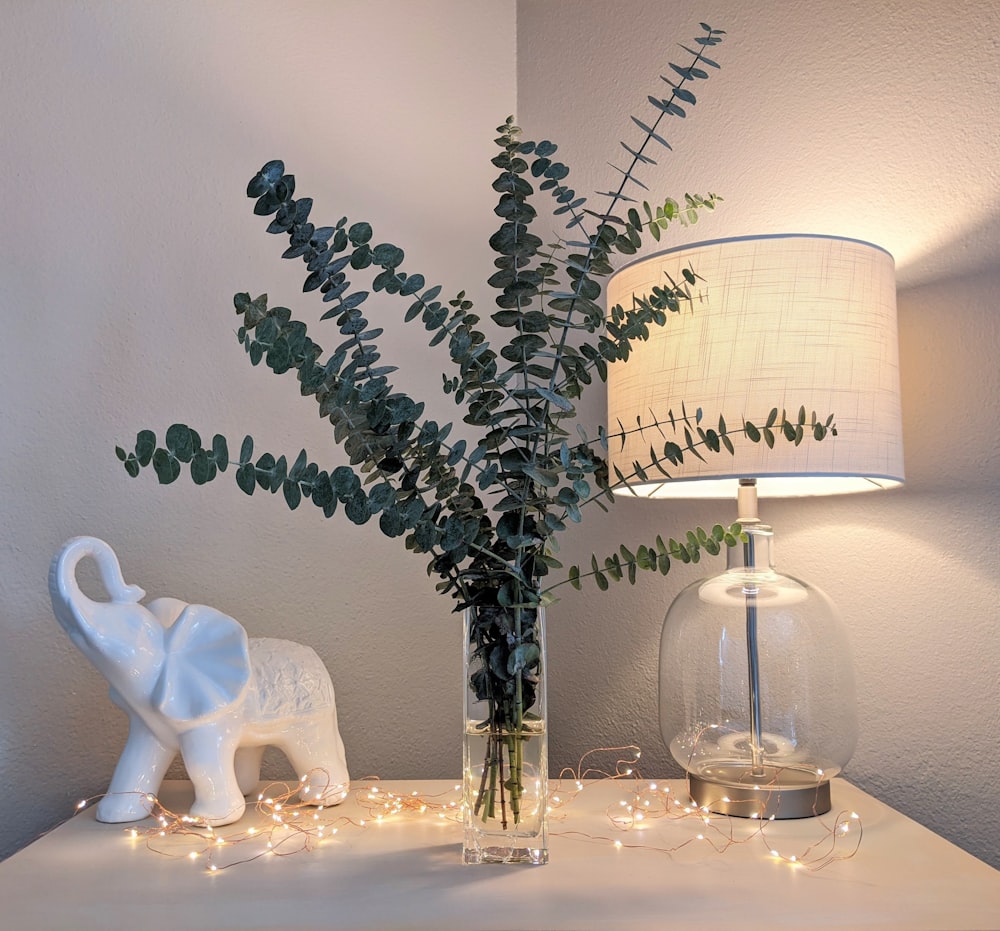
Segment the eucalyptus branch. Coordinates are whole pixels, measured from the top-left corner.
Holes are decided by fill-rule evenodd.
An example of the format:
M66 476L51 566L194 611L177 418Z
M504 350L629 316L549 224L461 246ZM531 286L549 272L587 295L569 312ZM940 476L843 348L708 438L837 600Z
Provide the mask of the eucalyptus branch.
M696 104L695 95L685 86L693 81L708 79L708 73L698 66L704 64L717 69L719 65L705 55L705 49L721 43L725 31L714 29L704 23L700 24L706 35L694 39L701 48L697 51L681 47L694 56L693 63L685 68L670 62L670 67L681 80L677 82L662 75L661 79L671 87L670 98L660 99L650 95L647 100L659 112L651 127L632 115L632 121L646 134L637 150L622 142L622 146L632 157L628 169L616 168L623 176L616 191L606 193L610 201L602 220L615 221L612 213L623 196L626 184L631 181L644 188L643 184L634 175L639 164L655 164L655 160L644 154L647 147L653 140L670 150L671 146L658 132L660 124L667 116L686 118L686 112L677 101L680 100L690 105Z
M434 333L428 345L434 346L448 338L451 358L461 369L455 392L470 392L476 397L501 389L496 383L495 356L482 333L474 328L479 318L470 312L473 306L463 291L449 303L450 311L436 299L442 289L438 284L421 292L425 285L424 276L398 271L405 258L403 250L390 243L372 245L373 229L367 222L356 222L348 227L344 217L334 226L316 228L308 219L313 203L311 198L294 199L295 179L279 159L267 163L248 184L247 196L256 199L254 212L259 215L275 215L267 229L272 234L288 233L290 245L283 254L284 259L302 258L310 272L303 286L304 291L320 290L324 301L335 304L321 319L341 315L341 320L362 321L358 308L367 300L370 292L362 290L345 295L350 285L345 272L346 268L363 269L373 265L381 269L371 282L374 290L416 298L405 314L405 323L420 317L426 329ZM368 321L358 322L358 334ZM474 415L476 403L473 399L469 411Z
M592 553L589 571L582 571L578 565L571 566L566 579L551 586L546 590L547 595L563 584L570 584L575 590L581 590L583 581L592 577L601 591L606 591L611 583L627 578L630 584L635 584L638 571L657 571L664 577L670 572L672 559L686 563L699 563L702 549L711 555L719 555L723 546L733 547L747 539L739 523L734 523L727 529L720 524L715 524L710 534L700 527L688 532L684 543L671 538L666 542L658 535L652 545L639 545L634 553L623 545L615 552L605 557L602 562Z
M678 417L670 409L666 419L660 419L651 411L649 423L637 422L637 427L626 429L621 423L617 432L610 434L602 432L598 440L587 440L585 446L599 444L606 449L611 442L619 442L624 449L626 437L655 430L664 441L660 453L651 443L648 460L642 463L634 460L631 472L626 473L614 466L615 480L599 483L600 491L575 503L577 509L610 497L614 490L623 488L629 491L636 480L643 482L673 480L667 465L674 467L683 464L685 452L705 461L701 451L735 454L734 437L742 437L755 444L764 443L771 449L779 439L797 446L807 438L822 442L828 435L838 436L833 414L821 421L813 411L808 417L805 408L801 406L795 420L789 419L786 412L773 408L760 426L745 418L739 428L731 429L720 414L716 429L702 426L703 416L700 407L692 419L683 404L681 413ZM683 439L681 443L665 438L668 426L673 436Z
M321 416L329 418L334 427L334 439L345 447L353 464L368 462L390 481L396 472L402 472L404 484L414 468L427 474L428 485L446 488L467 480L472 470L478 474L478 485L483 491L496 481L511 490L507 477L479 464L487 449L481 446L468 454L465 439L450 446L444 443L452 425L439 426L433 421L417 422L424 406L403 395L393 394L385 376L396 368L390 366L374 367L379 357L371 343L381 330L364 330L367 324L356 308L349 308L338 321L346 339L322 366L318 361L323 349L308 337L305 324L291 319L287 308L268 308L266 294L251 301L248 294L237 294L233 302L245 321L238 333L254 366L263 360L277 374L297 369L303 395L315 394ZM460 463L465 463L460 479L455 469Z
M410 490L405 498L397 498L386 482L366 493L358 476L349 466L340 466L327 473L309 460L305 450L300 451L290 468L286 457L265 453L254 460L254 441L249 435L244 439L238 461L229 461L227 440L216 434L210 448L204 447L198 432L182 424L174 424L167 430L163 446L157 446L155 434L145 429L138 434L134 451L128 452L116 446L116 453L130 475L137 476L142 468L152 465L161 484L170 484L180 477L182 464L189 465L191 478L197 484L206 484L231 465L236 466L236 483L245 494L252 495L259 488L274 494L280 490L289 509L294 511L305 497L331 518L341 504L348 519L357 524L366 523L372 516L379 515L380 530L389 537L410 531L406 548L431 555L431 569L443 577L444 590L458 588L464 594L464 581L459 570L461 558L455 559L453 553L458 547L452 538L454 513L438 525L442 503L429 504L416 489ZM489 539L489 521L480 536ZM448 503L455 509L457 503L454 496Z

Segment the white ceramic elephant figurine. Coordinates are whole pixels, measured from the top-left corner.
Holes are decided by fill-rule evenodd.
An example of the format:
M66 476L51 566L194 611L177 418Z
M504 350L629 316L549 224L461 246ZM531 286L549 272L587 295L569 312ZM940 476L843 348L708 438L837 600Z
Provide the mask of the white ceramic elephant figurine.
M55 616L76 645L109 682L111 699L129 716L129 735L106 795L98 802L97 820L116 823L143 819L149 815L148 794L156 795L170 762L180 751L196 795L190 814L216 826L237 821L245 811L245 797L257 787L264 748L272 744L283 751L299 775L309 774L298 793L305 802L335 805L347 796L349 777L337 720L334 689L325 666L312 648L282 639L250 639L238 621L210 607L162 597L142 606L143 589L125 583L115 551L101 539L83 536L70 539L55 557L50 568L49 585ZM80 590L75 568L85 556L95 559L111 602L93 601Z

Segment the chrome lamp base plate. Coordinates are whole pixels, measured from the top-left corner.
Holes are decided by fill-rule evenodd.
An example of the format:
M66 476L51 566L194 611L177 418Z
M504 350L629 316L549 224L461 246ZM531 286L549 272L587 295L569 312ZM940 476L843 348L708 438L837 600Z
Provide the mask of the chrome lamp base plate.
M819 780L814 770L772 766L763 766L763 774L753 775L745 763L716 763L699 773L688 773L688 790L693 801L701 808L705 808L714 813L738 817L768 819L791 819L812 817L824 814L832 808L829 780Z

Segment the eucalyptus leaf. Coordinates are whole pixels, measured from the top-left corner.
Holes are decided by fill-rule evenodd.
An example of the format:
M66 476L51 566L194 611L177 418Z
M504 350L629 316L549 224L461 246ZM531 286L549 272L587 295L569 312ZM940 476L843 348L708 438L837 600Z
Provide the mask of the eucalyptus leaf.
M159 447L154 453L152 457L151 462L160 484L169 484L176 480L180 475L181 470L179 461L169 452L165 449Z

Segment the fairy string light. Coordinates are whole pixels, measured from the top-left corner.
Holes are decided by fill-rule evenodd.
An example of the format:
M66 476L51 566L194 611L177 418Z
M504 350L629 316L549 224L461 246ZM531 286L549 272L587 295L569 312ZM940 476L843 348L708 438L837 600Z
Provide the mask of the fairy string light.
M424 815L458 823L462 821L464 803L459 799L462 787L459 783L450 790L436 794L422 794L415 790L408 793L397 793L380 786L378 778L372 777L370 781L374 783L366 789L357 790L355 797L359 805L369 813L369 819L377 822L396 815Z
M863 831L859 815L843 809L833 818L815 818L819 837L795 854L780 851L770 837L771 819L740 819L713 814L681 796L668 785L644 779L637 766L642 752L637 745L596 748L582 755L576 767L561 770L548 796L548 810L558 821L567 822L577 796L599 784L622 783L623 795L605 809L607 824L618 836L582 831L569 826L551 834L583 842L608 844L618 850L633 850L672 855L688 847L707 844L719 855L734 847L760 841L771 858L801 869L816 871L858 853ZM172 812L151 793L145 796L153 826L128 828L125 833L151 851L167 857L192 860L211 874L268 856L286 856L312 850L346 830L359 831L391 819L433 819L440 822L461 823L464 811L461 784L439 793L399 792L386 788L376 776L360 780L349 796L362 815L342 814L344 802L336 810L306 803L298 796L310 773L297 783L271 782L260 792L252 810L231 831L214 828L198 818ZM653 829L662 823L679 826L687 835L668 844L655 841ZM80 811L101 796L78 802Z
M173 812L152 795L145 796L155 825L147 828L130 827L126 832L131 838L143 841L147 849L164 856L198 861L208 872L216 872L267 856L286 856L314 849L321 842L336 835L346 827L362 827L364 822L345 815L330 816L324 806L314 806L298 799L299 791L307 776L294 785L283 782L270 783L260 792L253 808L253 823L234 830L223 831L208 824L202 819Z
M586 752L575 769L566 768L561 771L556 789L550 797L558 808L573 799L590 784L586 779L631 781L630 795L608 806L605 812L611 825L623 833L641 831L647 836L641 841L630 842L580 831L551 832L555 834L595 842L611 843L616 849L636 849L672 854L692 845L708 843L718 853L723 853L731 847L760 841L773 859L809 870L819 870L837 861L853 857L859 849L863 832L861 821L856 812L842 810L833 818L814 818L820 837L797 854L782 853L771 840L774 817L745 819L713 814L705 807L700 808L689 798L682 798L667 785L644 779L638 769L641 750L635 744L621 747L600 748ZM690 823L697 832L679 842L669 845L654 844L648 837L649 829L661 820ZM594 758L602 754L614 761L610 767L602 768Z

